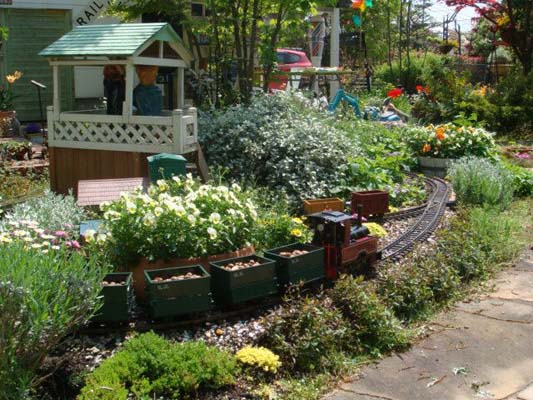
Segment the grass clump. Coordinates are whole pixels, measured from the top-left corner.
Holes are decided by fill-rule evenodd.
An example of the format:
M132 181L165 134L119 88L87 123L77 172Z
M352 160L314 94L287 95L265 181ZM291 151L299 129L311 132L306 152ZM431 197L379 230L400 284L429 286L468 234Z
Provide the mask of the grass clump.
M453 164L448 171L455 192L460 203L472 206L480 206L487 205L497 207L502 210L507 209L510 205L513 199L514 187L514 178L505 168L497 164L492 164L489 160L480 158L462 158Z
M105 361L92 373L87 378L86 384L77 400L119 400L131 398L148 399L154 398L177 399L189 398L203 390L215 390L234 383L237 370L236 359L230 354L200 342L173 343L149 331L126 342L123 349Z

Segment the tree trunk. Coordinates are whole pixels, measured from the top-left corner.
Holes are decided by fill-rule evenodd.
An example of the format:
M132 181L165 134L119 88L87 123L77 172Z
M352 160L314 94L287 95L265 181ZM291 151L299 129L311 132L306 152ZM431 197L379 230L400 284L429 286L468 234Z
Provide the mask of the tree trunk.
M275 55L276 52L276 48L278 41L278 37L281 30L283 15L284 8L283 7L283 3L280 1L278 10L276 18L277 18L276 25L272 34L270 42L270 48ZM270 59L267 65L266 65L264 73L264 77L263 88L264 92L267 92L271 78L274 66L274 61Z

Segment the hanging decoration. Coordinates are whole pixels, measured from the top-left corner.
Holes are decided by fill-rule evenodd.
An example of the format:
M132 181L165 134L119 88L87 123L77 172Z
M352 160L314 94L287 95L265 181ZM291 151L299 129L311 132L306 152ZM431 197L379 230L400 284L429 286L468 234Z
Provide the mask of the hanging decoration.
M360 28L362 24L361 17L358 15L354 14L352 17L352 19L356 27Z

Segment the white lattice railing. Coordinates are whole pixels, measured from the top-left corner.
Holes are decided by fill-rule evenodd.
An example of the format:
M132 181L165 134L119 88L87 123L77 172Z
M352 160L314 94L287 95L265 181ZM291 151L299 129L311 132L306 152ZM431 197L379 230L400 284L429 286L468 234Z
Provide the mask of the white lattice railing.
M128 121L122 116L114 116L98 113L66 112L58 115L54 113L53 107L48 107L48 136L49 146L70 148L157 153L163 152L181 154L196 151L197 135L197 122L196 109L190 108L184 111L179 110L171 111L170 116L156 117L131 116Z

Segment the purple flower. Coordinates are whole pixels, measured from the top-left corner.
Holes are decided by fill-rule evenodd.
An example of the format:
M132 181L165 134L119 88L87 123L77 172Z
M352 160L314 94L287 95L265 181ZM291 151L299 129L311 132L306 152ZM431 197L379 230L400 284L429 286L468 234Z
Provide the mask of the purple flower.
M67 236L67 233L64 231L57 231L54 233L54 237L55 236L59 238L63 238Z
M528 152L525 152L521 153L515 154L515 157L521 159L530 159L530 154Z
M74 240L70 241L65 242L65 245L70 248L78 250L81 249L81 246L78 241Z

